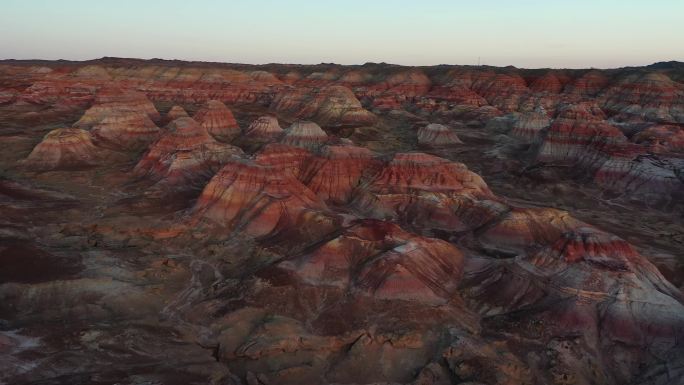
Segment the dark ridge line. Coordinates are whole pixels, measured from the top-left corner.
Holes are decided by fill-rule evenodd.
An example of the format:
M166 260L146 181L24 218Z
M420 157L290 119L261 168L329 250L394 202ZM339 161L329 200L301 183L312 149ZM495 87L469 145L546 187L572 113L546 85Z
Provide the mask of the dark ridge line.
M637 70L684 71L684 62L675 60L655 62L649 65L637 66L628 66L609 68L597 68L593 67L577 68L544 67L530 68L517 67L510 65L506 66L451 64L421 65L406 65L381 62L367 62L363 64L342 64L322 62L318 64L279 63L274 62L261 64L171 59L156 58L148 59L105 56L101 58L82 60L75 60L59 59L55 60L43 59L0 59L0 64L13 65L75 66L99 64L120 66L143 65L183 66L207 68L258 69L280 68L285 69L308 69L312 70L331 69L356 69L365 68L390 69L450 69L456 68L473 69L481 69L504 72L516 71L525 72L549 71L560 72L584 72L592 70L597 70L609 72L625 70Z

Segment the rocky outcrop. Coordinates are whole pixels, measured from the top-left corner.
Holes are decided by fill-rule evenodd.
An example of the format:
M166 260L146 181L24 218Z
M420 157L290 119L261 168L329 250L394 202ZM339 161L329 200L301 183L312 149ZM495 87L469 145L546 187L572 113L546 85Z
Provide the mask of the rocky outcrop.
M489 225L480 232L478 239L486 249L507 255L515 255L540 246L548 245L554 242L563 234L583 224L568 213L563 211L545 208L533 209L508 208Z
M122 111L132 114L136 113L145 115L154 122L158 122L160 118L159 113L151 102L147 98L144 94L137 92L115 88L106 88L99 91L96 96L94 105L86 111L84 115L74 124L75 127L89 129L103 120L108 117L117 116Z
M610 153L610 157L603 163L594 176L594 180L599 186L617 196L624 195L641 200L648 206L660 206L680 200L684 193L684 167L684 159L644 153L640 147L626 145L613 149Z
M343 74L336 82L352 89L356 86L360 86L368 83L373 80L373 75L369 73L362 71L352 70Z
M15 91L11 90L1 90L0 93L0 106L9 104L13 103L16 99L17 94Z
M450 84L434 86L426 96L426 98L417 102L417 105L423 110L431 112L445 112L457 106L468 106L479 107L488 105L488 102L481 96L474 91L461 84L458 83L453 85Z
M481 313L491 317L511 312L517 313L515 323L527 322L544 324L544 333L566 336L576 336L578 344L589 346L596 350L597 357L602 357L602 363L591 377L612 378L619 382L631 377L635 372L612 370L617 361L625 359L631 362L645 361L653 353L668 355L673 354L672 336L680 335L684 317L681 293L664 279L654 267L623 240L585 225L581 225L543 241L542 247L531 248L525 253L509 262L491 260L481 261L475 271L486 272L487 277L496 277L475 284L471 291L481 304ZM580 365L570 357L560 356L555 365L557 370L578 376ZM504 330L510 326L512 321L504 321L500 327ZM542 313L532 310L541 304L545 304ZM535 334L534 327L530 327L528 333ZM485 275L473 278L475 283ZM649 348L633 349L635 345Z
M150 118L147 114L135 110L119 108L111 111L101 120L93 125L90 131L98 144L116 149L127 150L138 150L143 149L158 138L160 134L160 130Z
M101 150L94 146L90 135L87 131L76 128L61 128L50 131L22 163L24 167L37 171L66 170L93 166L99 163L99 155Z
M284 172L289 172L297 178L299 178L305 168L310 161L312 154L306 149L285 144L277 143L272 143L267 145L260 151L256 154L255 161L259 164L281 170Z
M75 68L72 73L61 71L56 71L51 68L45 67L29 67L26 74L30 80L29 82L30 86L24 89L18 96L17 100L21 103L25 103L33 105L50 106L56 106L61 108L74 109L80 109L89 107L93 102L98 91L110 78L108 74L104 77L100 77L96 76L91 79L81 75L85 75L81 68Z
M269 72L265 71L253 71L249 73L250 77L256 81L262 83L269 85L277 85L283 82L273 74Z
M679 126L667 125L654 125L636 134L632 139L636 143L647 146L649 150L656 153L679 152L684 152L684 128Z
M347 229L339 236L323 244L312 252L298 258L281 263L282 268L293 271L304 282L310 285L335 287L359 295L367 295L380 300L392 300L413 301L433 305L446 304L457 292L457 288L463 273L464 257L462 252L450 243L440 240L422 237L409 233L392 223L372 220L363 220Z
M604 90L610 82L610 79L603 73L597 70L591 70L576 79L570 84L566 86L566 92L572 95L576 95L586 97L594 97Z
M430 90L432 83L430 79L420 70L410 70L389 75L381 82L376 83L369 87L366 96L373 97L373 107L382 110L398 110L402 109L404 105L413 102L418 97L424 95Z
M165 117L166 120L168 124L169 123L179 118L185 117L189 117L188 113L183 108L183 107L176 105L174 105L167 113Z
M371 124L376 121L376 117L370 112L364 109L359 101L351 90L342 86L331 86L318 89L312 88L302 88L292 89L279 93L269 108L279 114L292 119L306 119L315 121L324 126L361 126Z
M419 129L417 134L418 140L418 144L425 147L436 148L448 147L461 144L463 143L458 137L456 133L450 128L440 124L432 123Z
M308 121L297 121L285 131L285 134L281 140L283 144L304 148L311 150L316 150L326 143L329 139L325 131L323 131L319 125L314 122Z
M546 93L557 94L561 92L564 87L563 80L553 72L549 72L540 77L536 78L530 85L530 90L534 92L542 92Z
M463 109L457 109L449 112L446 116L464 120L468 126L480 127L485 126L486 123L492 119L503 115L502 111L492 106L487 105L475 108L470 107Z
M244 132L244 136L247 138L259 140L275 140L284 133L278 122L278 119L274 116L266 115L268 116L262 116L253 121Z
M105 58L87 63L0 62L0 135L7 150L0 153L0 384L64 383L372 384L637 384L668 385L684 379L682 267L677 258L681 245L680 212L684 198L684 172L677 115L684 66L679 62L597 71L444 66L412 68L376 62L350 67L335 65L250 65ZM161 124L150 106L165 109L176 104L193 111L211 100L227 102L241 119L270 110L289 123L305 119L317 122L280 130L277 117L261 117L231 142L248 152L220 142L204 127L175 106L164 117L164 128L129 176L131 154L107 149L143 148L147 139L136 142ZM36 133L74 121L88 108L80 129L57 129L35 148L22 168L14 165L38 140ZM467 144L443 148L457 141L445 127L455 128ZM418 142L444 158L414 151ZM495 196L475 168L504 196ZM78 172L35 173L30 170L74 170Z
M529 92L525 80L518 75L496 74L485 74L479 74L472 84L472 89L484 98L491 105L505 112L517 111L522 100L522 96Z
M372 174L380 164L374 159L371 151L365 148L346 145L328 145L321 150L321 155L314 157L302 164L303 170L300 175L300 180L323 200L329 203L339 205L345 204L351 199L353 190L358 186L363 175Z
M241 149L225 144L219 143L209 134L207 130L191 118L185 117L176 120L169 124L166 131L162 137L152 145L135 167L134 172L138 176L161 182L161 186L182 190L192 189L200 186L219 170L223 164L242 153Z
M417 152L396 154L392 160L385 166L380 174L374 178L373 184L387 189L387 191L406 192L417 190L422 190L448 194L479 196L480 195L489 195L490 191L482 179L476 174L468 170L466 166L460 163L454 162L435 156Z
M603 108L614 113L620 113L624 116L637 117L649 121L660 123L684 123L684 85L674 81L662 73L648 73L644 74L632 74L625 77L602 93L601 98Z
M271 101L272 95L280 85L262 77L252 77L248 72L225 68L195 68L151 65L137 68L117 68L115 76L120 79L124 79L139 84L139 89L143 90L152 100L185 105L190 104L201 104L211 100L219 100L226 104L243 103L251 103L266 105Z
M490 119L487 122L485 129L491 132L496 133L508 133L512 130L513 126L520 118L520 114L515 113L511 113L503 116L497 116Z
M396 73L389 76L383 81L373 88L384 90L385 93L395 94L410 98L426 94L432 85L432 81L419 69Z
M426 98L436 101L439 105L439 109L443 110L452 108L456 106L466 106L479 107L488 105L487 100L472 88L477 75L474 71L460 70L453 69L449 71L438 79L426 96Z
M204 189L193 211L195 220L204 221L234 230L238 230L252 237L262 237L276 234L281 231L302 225L307 221L313 220L319 211L325 211L326 207L322 200L294 177L291 173L279 172L276 168L265 166L246 160L228 162L211 180Z
M279 77L283 82L292 85L296 83L298 81L302 79L302 75L299 73L295 71L291 71Z
M602 113L592 111L585 105L573 105L565 108L548 130L538 154L538 160L578 167L592 177L593 181L603 189L614 195L627 195L640 200L649 205L661 205L677 200L684 190L680 176L683 165L681 159L647 154L644 148L629 142L619 129L602 120Z
M604 121L600 112L587 105L581 104L566 106L549 128L538 154L538 159L547 162L554 161L567 164L577 164L595 170L610 156L608 153L611 146L627 142L626 138L620 130Z
M539 140L542 136L542 131L549 127L551 123L551 119L543 108L541 106L534 111L520 114L513 123L509 135L531 142Z
M78 121L74 123L74 127L90 130L94 139L98 145L118 150L133 151L142 149L158 138L160 129L154 124L160 120L160 115L152 103L142 93L116 88L103 88L98 92L93 106L88 109Z
M390 219L420 228L437 229L459 232L479 227L499 214L500 210L497 203L489 200L494 198L484 181L476 174L469 171L465 165L423 153L401 153L395 155L393 159L383 167L381 171L364 182L355 195L352 205L361 213L367 217L383 219Z
M230 141L236 137L241 133L239 126L232 113L223 103L217 100L210 100L199 110L195 114L193 118L199 123L213 136L219 140L226 141Z

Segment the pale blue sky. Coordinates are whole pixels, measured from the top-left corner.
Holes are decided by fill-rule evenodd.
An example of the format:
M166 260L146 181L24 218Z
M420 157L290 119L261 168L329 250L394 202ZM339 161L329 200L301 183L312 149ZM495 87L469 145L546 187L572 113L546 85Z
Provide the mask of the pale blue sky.
M615 67L629 65L642 65L664 60L684 60L684 0L549 0L543 1L482 0L478 1L438 0L347 0L343 1L263 0L197 0L193 1L131 0L0 0L0 58L87 59L109 56L256 63L280 62L289 63L334 62L344 64L359 64L369 61L416 65L449 64L476 64L479 56L484 64L526 67Z

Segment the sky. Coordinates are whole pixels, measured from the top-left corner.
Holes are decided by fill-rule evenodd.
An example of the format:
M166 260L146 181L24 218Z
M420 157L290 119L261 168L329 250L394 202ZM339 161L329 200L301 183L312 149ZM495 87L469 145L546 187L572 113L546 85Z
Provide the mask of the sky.
M54 59L87 60L105 56L191 60L262 64L271 62L310 64L329 62L344 64L362 64L366 62L384 62L408 65L465 64L510 65L528 68L610 68L672 60L684 61L684 0L548 0L544 1L524 0L343 0L231 0L116 0L0 0L0 59Z

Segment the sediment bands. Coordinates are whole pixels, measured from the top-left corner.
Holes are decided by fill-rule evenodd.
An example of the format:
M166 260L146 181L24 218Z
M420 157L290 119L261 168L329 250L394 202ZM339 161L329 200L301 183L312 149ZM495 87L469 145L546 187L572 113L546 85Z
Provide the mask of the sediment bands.
M605 70L541 70L463 66L411 67L369 63L361 66L272 64L259 66L110 59L89 62L0 63L0 143L8 143L0 158L0 347L0 384L74 383L353 384L648 384L667 385L684 381L684 313L681 220L684 191L684 65Z

